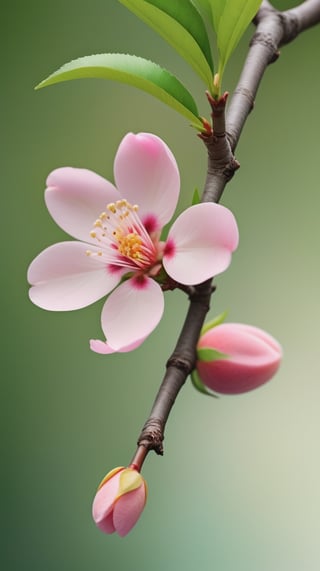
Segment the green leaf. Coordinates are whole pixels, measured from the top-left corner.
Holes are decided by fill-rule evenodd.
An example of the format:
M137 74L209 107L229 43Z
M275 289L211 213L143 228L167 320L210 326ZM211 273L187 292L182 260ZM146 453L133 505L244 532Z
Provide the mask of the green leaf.
M195 128L202 130L203 126L199 118L196 104L191 94L176 77L153 62L132 55L122 54L100 54L78 58L64 65L35 87L37 89L65 81L83 78L101 78L114 80L134 86L152 95L187 118Z
M200 378L198 373L196 369L194 369L191 374L191 380L194 387L197 390L201 393L214 398L219 398L219 397L207 389Z
M197 356L198 360L202 361L209 362L222 359L226 359L230 357L226 354L222 353L217 350L213 349L209 347L202 347L197 349Z
M200 13L202 13L205 19L212 23L212 14L211 9L210 0L192 0L193 4L199 9Z
M201 336L205 333L211 329L224 322L227 316L227 312L225 311L214 318L208 322L204 324L201 330L200 336Z
M198 188L195 188L192 199L192 206L200 203L201 201L200 193L199 192Z
M250 23L256 14L260 6L262 0L207 0L211 3L212 16L213 22L217 37L217 42L220 58L218 72L221 78L226 64L239 41Z
M203 20L199 12L190 0L179 0L179 2L169 0L119 0L119 1L159 34L182 56L201 78L208 87L211 93L213 76L213 64L208 36Z

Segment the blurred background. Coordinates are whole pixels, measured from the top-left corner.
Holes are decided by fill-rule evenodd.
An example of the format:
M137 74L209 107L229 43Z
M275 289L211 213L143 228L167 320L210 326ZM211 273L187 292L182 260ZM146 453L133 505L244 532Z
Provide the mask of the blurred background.
M319 111L320 81L318 59L320 30L315 28L301 35L294 43L282 49L280 60L268 69L236 153L241 166L221 201L235 212L240 230L240 245L229 271L217 279L210 317L228 309L228 319L260 326L277 338L284 348L284 361L277 377L258 391L236 397L207 398L196 392L188 381L176 403L167 425L164 459L150 453L143 471L149 485L149 500L140 521L126 539L102 534L91 521L91 505L97 484L109 469L130 462L138 435L150 409L188 306L183 293L167 293L165 314L157 329L141 348L130 354L104 357L89 352L88 338L101 338L100 315L103 301L77 312L47 313L28 302L27 266L42 249L67 237L52 221L44 205L43 192L47 174L57 166L87 167L112 180L113 159L120 141L126 132L151 131L163 138L174 152L181 171L182 189L178 212L189 205L194 188L204 186L206 151L185 120L149 96L123 85L96 79L65 83L35 92L34 86L64 63L82 55L103 52L127 52L153 59L176 74L195 96L202 114L209 116L202 84L175 52L117 1L56 0L52 2L12 0L1 8L2 85L1 90L3 253L2 294L3 411L1 416L4 447L2 452L3 570L94 571L137 569L144 571L206 570L235 571L318 571L320 567L319 482L320 478L319 243ZM252 27L231 60L223 88L233 92L246 52ZM277 2L279 8L294 6L294 2Z

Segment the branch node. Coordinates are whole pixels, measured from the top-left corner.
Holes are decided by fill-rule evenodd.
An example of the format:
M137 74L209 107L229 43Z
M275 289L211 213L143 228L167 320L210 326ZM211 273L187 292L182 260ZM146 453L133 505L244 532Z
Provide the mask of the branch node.
M253 36L250 42L250 48L257 44L263 46L268 49L269 55L269 63L271 63L277 59L278 47L274 40L274 39L271 33L257 31Z
M283 44L288 43L295 39L298 35L300 31L299 21L295 13L289 10L284 13L279 12L279 16L283 30L283 34L281 43Z
M193 369L194 367L194 359L192 359L192 362L183 356L173 354L169 359L166 364L166 368L173 367L180 370L187 376L188 376Z
M164 423L157 418L150 417L146 422L142 430L137 443L139 447L144 446L148 451L153 450L159 455L163 455L163 441L164 437L163 435L164 427Z
M177 287L179 289L188 295L189 299L191 300L195 294L196 292L196 287L191 285L190 286L188 285L178 284Z

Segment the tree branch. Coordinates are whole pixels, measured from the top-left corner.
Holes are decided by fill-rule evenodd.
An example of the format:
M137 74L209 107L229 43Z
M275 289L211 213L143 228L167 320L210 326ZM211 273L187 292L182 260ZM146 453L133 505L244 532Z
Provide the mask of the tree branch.
M253 107L255 99L261 80L268 65L276 60L279 54L279 47L292 41L303 31L320 22L320 0L307 0L300 5L285 12L278 12L267 0L263 0L261 7L255 19L256 31L252 38L245 63L237 86L234 93L225 119L226 93L217 101L208 96L212 112L214 130L210 129L201 137L207 147L208 155L208 168L202 201L219 201L226 185L232 177L239 165L233 154L248 116ZM150 414L138 439L138 449L131 463L140 469L149 450L154 450L159 454L163 454L163 443L165 425L178 393L195 366L197 344L205 317L209 309L212 292L211 280L195 287L190 297L190 303L187 315L175 349L167 363L167 369Z
M207 174L202 197L202 202L219 202L227 182L229 182L240 165L234 156L226 131L225 111L228 94L227 92L217 100L213 98L207 92L207 96L211 109L211 114L214 127L214 130L208 131L200 135L207 148L208 154L208 161Z
M297 7L284 12L276 11L268 1L264 0L255 19L257 27L250 44L248 54L239 81L232 98L227 117L227 132L231 147L234 152L240 137L241 132L247 118L254 105L255 98L262 78L268 65L276 60L279 55L279 47L292 41L303 31L320 22L320 0L307 0Z

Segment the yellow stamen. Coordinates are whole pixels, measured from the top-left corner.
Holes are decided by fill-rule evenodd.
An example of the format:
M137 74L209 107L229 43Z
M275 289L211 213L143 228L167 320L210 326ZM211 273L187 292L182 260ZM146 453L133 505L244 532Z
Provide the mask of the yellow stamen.
M118 249L121 254L134 259L141 259L141 249L142 241L141 237L137 234L132 232L123 237L119 232L115 234L119 245Z
M111 203L107 205L107 209L114 214L116 213L116 205L113 203ZM104 214L103 212L102 214Z
M87 255L94 256L110 256L111 252L109 248L111 245L113 254L115 257L117 251L122 256L129 259L140 268L148 267L155 260L156 254L156 250L151 238L148 234L137 214L138 208L137 204L132 205L125 199L121 199L107 204L105 209L94 223L93 228L90 233L90 237L96 241L103 250L94 252L88 251ZM118 260L116 259L115 263L119 262L121 266L125 263L130 264L130 261Z

